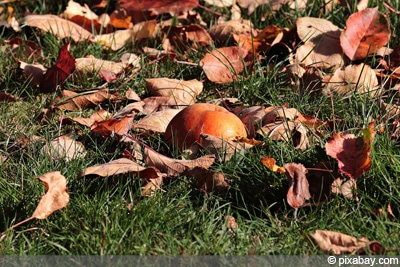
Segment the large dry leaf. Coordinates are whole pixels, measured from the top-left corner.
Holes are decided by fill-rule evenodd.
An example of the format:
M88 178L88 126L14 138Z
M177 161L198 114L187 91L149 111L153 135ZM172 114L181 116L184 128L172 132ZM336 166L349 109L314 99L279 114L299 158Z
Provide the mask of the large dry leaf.
M66 8L62 14L61 15L62 17L66 19L70 19L75 16L79 15L84 17L90 20L97 20L98 18L97 14L90 10L90 8L85 3L84 6L83 6L71 0L69 0Z
M229 39L231 38L232 34L238 34L251 33L253 28L254 28L250 20L231 20L225 22L213 25L209 30L209 33L211 37L212 37L214 41L220 44L226 44Z
M188 105L194 104L197 96L202 92L203 88L203 83L195 79L193 80L185 81L176 79L162 78L153 78L151 79L146 79L146 85L147 89L151 95L156 96L171 96L176 99L178 103L184 103Z
M56 138L49 143L42 147L41 152L42 154L47 156L53 160L57 160L64 159L65 161L69 161L75 159L84 157L86 154L86 149L82 143L71 138L70 136L65 135Z
M105 45L115 51L123 47L130 42L134 42L149 38L153 36L155 32L157 24L156 21L147 21L136 24L132 29L118 30L112 33L97 35L94 40Z
M61 18L57 16L49 14L43 15L29 15L24 18L24 23L29 26L39 28L44 31L54 34L60 38L72 38L75 42L91 40L92 41L94 40L94 36L88 31L76 24L67 20Z
M301 164L292 163L288 163L284 165L285 172L289 180L290 186L287 195L287 200L290 206L296 209L304 206L306 200L309 200L311 197L309 190L309 184L306 175L307 169Z
M324 252L329 253L333 253L337 255L344 253L348 254L353 253L358 254L362 254L369 250L374 253L379 254L383 253L385 249L380 242L376 241L370 241L366 238L362 237L358 238L338 232L325 230L316 230L314 234L310 234L310 236L314 241Z
M266 5L273 10L276 10L280 8L282 4L286 3L288 1L284 0L236 0L237 3L240 7L248 10L248 15L252 14L257 7L261 5Z
M165 133L167 126L172 119L180 110L178 109L166 109L164 110L152 113L148 115L134 124L133 124L132 128L137 129L142 129L148 131L154 132Z
M92 107L96 106L101 103L108 100L108 101L117 100L118 96L110 93L108 89L101 89L93 91L81 93L79 94L73 91L63 90L62 95L63 93L63 98L59 98L55 99L54 104L56 108L65 110L74 111L81 110L85 108Z
M238 75L240 74L252 63L253 57L248 50L238 47L222 47L224 48L216 49L212 50L211 52L206 54L200 62L200 65L203 69L207 77L210 81L218 83L222 83L231 82L237 80Z
M183 53L189 49L200 49L205 46L212 44L213 40L207 31L201 26L196 24L191 25L175 26L167 25L162 28L165 38L163 45L164 50L167 51Z
M65 177L58 171L54 172L47 173L37 178L46 186L46 194L43 196L33 214L32 217L39 219L44 219L51 215L52 213L65 207L66 207L69 202L70 197L69 196L68 189L66 186L67 182Z
M385 15L379 12L378 7L366 9L353 14L347 19L345 28L340 37L340 42L344 52L351 60L359 60L376 53L377 50L387 44L390 38L391 34L389 22Z
M76 59L76 69L77 71L91 75L99 73L101 71L108 71L117 74L123 73L129 66L132 66L131 71L134 70L134 72L139 71L141 67L140 62L140 57L134 54L130 53L126 53L120 58L128 58L127 60L118 62L110 61L99 59L92 57L80 58Z
M236 1L234 0L205 0L205 1L208 5L212 5L218 7L229 7L234 5Z
M103 121L112 117L112 114L105 110L102 110L102 109L92 114L89 118L85 118L81 117L71 118L71 120L76 122L80 124L85 126L90 127L96 122L98 122Z
M351 65L347 66L343 69L337 69L332 76L323 92L328 95L333 92L342 95L348 95L355 91L361 94L364 93L368 93L372 96L376 95L380 93L379 87L379 83L375 72L370 66L363 64L357 65Z
M368 128L362 130L362 136L357 137L353 134L347 134L335 133L332 139L325 144L326 153L337 160L338 162L339 171L353 179L356 179L366 172L370 171L371 163L370 154L375 133L373 129L373 123L371 123Z
M141 193L142 197L149 197L153 196L155 192L161 189L161 186L163 182L163 177L162 175L158 176L160 177L147 179L147 183L142 187L142 191Z
M152 178L158 178L160 174L159 174L157 170L151 167L144 167L129 159L125 158L121 158L104 164L88 167L80 173L78 177L81 177L89 175L95 175L103 177L106 177L120 174L135 173L139 175L140 177L149 179Z
M333 25L330 21L323 19L307 17L303 18L299 18L296 23L297 28L297 32L301 40L305 43L298 48L295 56L296 62L309 66L327 68L340 67L345 63L342 54L342 49L340 45L339 39L341 31L337 26Z
M200 167L206 169L208 169L214 162L216 158L212 155L208 155L198 158L194 160L179 160L170 158L159 153L146 147L144 152L145 158L145 162L147 166L153 166L169 176L176 176L184 172L192 169L196 167Z
M302 17L297 19L296 23L297 33L299 38L304 42L310 41L312 40L316 40L322 37L322 35L326 35L331 38L337 41L341 31L338 27L331 22L325 19L309 17Z

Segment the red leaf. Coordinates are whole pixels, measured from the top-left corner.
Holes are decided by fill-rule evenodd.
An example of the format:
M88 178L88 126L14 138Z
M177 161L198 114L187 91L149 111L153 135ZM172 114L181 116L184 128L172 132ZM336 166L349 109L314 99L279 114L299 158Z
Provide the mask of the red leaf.
M183 1L169 0L120 0L119 3L122 8L128 11L141 11L139 12L147 11L151 11L157 14L164 13L177 13L184 12L190 10L198 5L198 0L187 0Z
M50 93L55 91L58 85L63 85L65 81L68 77L75 69L75 59L69 52L70 43L68 42L61 47L56 63L49 69L46 72L40 84L40 91L44 93Z
M378 12L378 7L374 8L371 8L360 11L351 15L346 22L346 27L340 37L340 42L344 52L351 60L357 60L362 59L376 52L380 48L387 44L390 38L391 33L389 23L386 17L382 13Z
M104 137L112 136L114 133L120 136L124 135L125 134L131 129L133 120L133 116L127 116L121 119L112 118L107 120L106 120L98 122L95 122L92 127L92 131L101 135Z
M364 173L370 170L371 164L371 160L369 156L370 155L372 142L374 138L375 133L373 130L373 124L371 123L368 128L364 129L362 132L363 136L357 137L352 134L347 134L335 133L332 139L325 144L326 154L338 160L339 171L353 179L357 179L359 177Z

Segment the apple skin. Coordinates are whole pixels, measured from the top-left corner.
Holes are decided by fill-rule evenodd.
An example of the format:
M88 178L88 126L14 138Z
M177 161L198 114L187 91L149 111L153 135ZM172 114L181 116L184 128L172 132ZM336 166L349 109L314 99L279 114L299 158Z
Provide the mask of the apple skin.
M221 106L205 103L199 103L187 107L181 111L171 120L166 129L164 140L167 144L175 146L180 150L188 149L195 144L202 144L200 134L207 134L217 136L226 139L231 139L237 136L247 137L247 133L244 125L238 117Z

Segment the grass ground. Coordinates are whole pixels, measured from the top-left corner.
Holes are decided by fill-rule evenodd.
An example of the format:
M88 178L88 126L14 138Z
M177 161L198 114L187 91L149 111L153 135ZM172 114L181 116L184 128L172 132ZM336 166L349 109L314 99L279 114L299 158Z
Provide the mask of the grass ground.
M67 178L71 201L67 207L44 220L34 220L8 233L0 243L0 255L36 255L40 254L85 255L133 254L140 255L214 255L321 254L320 250L304 235L319 229L337 231L351 235L380 241L390 254L400 254L400 233L399 213L400 197L400 147L398 141L392 139L388 130L377 135L372 153L372 169L358 180L358 202L338 196L329 203L299 209L299 221L293 220L293 210L286 202L288 182L284 176L271 172L260 164L260 159L267 155L277 159L278 163L297 162L310 166L319 161L333 161L324 153L324 138L317 139L305 152L300 152L287 142L269 142L267 147L255 148L237 155L230 162L214 164L212 168L223 172L232 182L227 194L205 194L191 185L192 181L183 176L169 180L153 198L141 198L141 185L135 175L113 178L75 178L84 168L119 158L126 146L111 139L98 138L82 127L77 134L76 126L67 125L59 126L58 112L46 119L42 119L42 109L47 107L55 95L40 94L22 76L17 63L7 51L0 51L0 90L22 98L22 102L0 103L0 155L7 157L7 161L0 163L0 231L30 216L43 194L44 188L35 178L45 173L58 170ZM260 63L252 76L224 85L205 82L205 92L200 96L199 103L219 96L213 90L218 88L223 96L237 97L246 105L286 105L297 109L303 114L315 115L322 120L331 120L333 116L342 120L337 130L348 132L365 127L371 117L378 119L383 115L376 101L357 95L346 98L330 98L305 92L295 92L282 70L283 64L278 64L273 67ZM347 16L356 10L353 5L348 9L340 7L329 13L321 12L322 1L312 1L307 11L291 10L286 6L274 13L267 8L261 8L250 17L258 29L274 23L282 28L293 24L299 16L325 17L343 29ZM141 73L127 85L113 84L122 94L130 87L145 97L145 77L161 77L206 80L201 68L172 62L147 64L150 60L144 56ZM72 132L85 146L89 153L83 158L70 161L51 161L40 153L43 142L23 143L34 135L50 141L59 135ZM44 34L24 28L22 37L37 42L43 50L47 61L42 63L48 66L55 60L62 41L50 34ZM90 54L115 61L124 51L134 51L135 47L128 46L115 53L105 50L98 44L77 44L72 45L72 53L76 58ZM35 6L16 1L12 4L22 19L24 10L44 14L50 12L58 14L63 10L63 5L40 1ZM65 86L71 88L90 88L100 85L100 79L93 78L79 83L69 80ZM390 46L398 45L399 16L391 13L389 17L393 34ZM167 149L159 137L143 141L167 154ZM395 218L385 215L374 215L372 210L385 207L390 202ZM127 103L106 103L101 106L113 113ZM226 215L234 216L239 228L229 229L226 223ZM204 50L190 56L196 63L203 57ZM0 45L10 36L4 30L0 35ZM266 22L259 19L264 14L271 14ZM213 23L212 18L206 18L206 12L200 10L209 24ZM381 10L385 10L379 1L373 1ZM326 138L333 133L327 131ZM398 11L400 6L393 5Z

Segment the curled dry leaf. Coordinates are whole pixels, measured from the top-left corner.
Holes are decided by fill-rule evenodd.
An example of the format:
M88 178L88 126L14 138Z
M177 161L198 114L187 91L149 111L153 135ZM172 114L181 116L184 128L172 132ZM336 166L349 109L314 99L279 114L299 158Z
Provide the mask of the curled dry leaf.
M65 161L69 161L75 159L84 157L86 154L86 149L82 143L71 138L70 136L65 135L56 138L49 143L43 146L41 150L42 155L49 156L49 158L53 160L57 160L64 159Z
M327 84L327 86L323 89L323 93L327 95L334 93L341 95L348 95L355 91L361 94L366 93L370 94L371 96L378 95L382 92L379 90L379 83L375 71L369 66L365 64L361 64L357 65L349 65L342 69L337 69Z
M99 89L101 90L90 91L82 93L78 93L71 91L67 90L63 90L62 95L63 93L63 98L58 97L54 101L54 107L64 110L74 111L81 110L85 108L92 107L96 106L102 102L108 100L110 101L120 99L117 95L110 93L108 89Z
M238 75L240 75L245 69L251 65L253 58L252 54L250 54L248 50L238 47L222 47L224 48L215 49L210 52L206 54L200 62L200 65L203 69L208 79L213 82L218 83L222 83L231 82L237 80Z
M290 186L287 195L287 200L290 206L296 209L300 207L304 206L306 200L309 200L311 197L309 190L309 184L306 175L307 169L301 164L292 163L288 163L284 165L285 172L289 180Z
M384 14L383 14L378 11L378 7L366 9L353 14L347 19L345 28L340 37L340 43L345 54L352 60L359 60L371 55L375 54L377 50L387 44L390 38L391 34L389 22Z
M134 73L139 71L141 67L140 64L140 57L134 54L130 53L125 53L120 59L125 59L124 61L116 62L99 59L92 57L80 58L76 59L76 70L87 75L92 75L98 73L102 71L107 71L117 75L123 73L129 66L133 67L129 70Z
M362 237L358 238L338 232L325 230L316 230L314 234L309 235L318 246L326 253L333 253L337 255L345 253L348 254L364 254L367 250L376 254L380 254L384 253L385 249L380 242L376 241L370 241L366 238Z
M45 15L31 15L25 16L24 20L24 24L32 27L36 27L42 30L56 35L61 39L66 38L72 38L75 42L84 41L93 41L94 37L91 33L78 25L65 19L59 17L55 15L47 14Z
M42 80L45 73L47 69L42 65L40 64L28 64L24 62L20 61L20 67L23 71L25 76L26 77L30 80L30 84L35 85L33 86L39 85Z
M80 124L85 126L90 127L96 122L104 121L105 120L111 118L112 114L105 110L99 110L91 115L89 118L76 117L71 119L72 120Z
M97 20L98 16L85 4L83 6L71 0L69 0L66 8L62 14L60 16L66 19L69 19L77 15L82 16L90 20Z
M104 164L89 167L84 170L79 174L78 178L89 175L95 175L103 177L106 177L121 174L134 173L138 174L141 178L152 179L158 178L161 174L155 168L151 167L144 167L129 159L125 158L121 158Z
M286 171L284 167L279 167L281 166L276 165L276 161L275 159L268 156L266 156L261 159L262 164L269 169L274 172L285 173Z
M151 149L145 148L144 154L145 158L145 162L147 166L153 166L169 176L176 176L184 172L192 169L196 167L200 167L206 169L208 169L214 162L216 158L212 155L208 155L198 158L194 160L179 160L170 158L159 153Z
M187 106L183 103L179 102L172 96L157 96L153 97L148 97L144 99L143 100L143 109L142 113L146 114L150 114L159 111L172 108L182 109L183 108Z
M44 219L51 215L52 213L65 207L68 205L70 197L69 196L68 189L66 186L67 182L65 177L58 171L54 172L47 173L37 178L46 186L46 194L43 196L33 214L32 213L32 217L39 219Z
M148 115L134 124L133 124L132 128L137 129L142 129L148 131L154 132L165 133L165 131L169 123L172 119L180 110L176 109L168 109L156 112L155 112Z
M156 96L172 96L179 103L183 103L189 105L194 104L197 96L202 92L203 88L203 83L195 79L187 81L165 78L154 78L150 79L146 79L146 85L147 89L151 95Z
M153 196L155 192L161 189L161 186L163 182L163 176L158 176L160 177L147 179L147 183L142 187L142 191L141 193L142 197L149 197Z
M368 128L362 130L362 136L357 137L352 134L347 134L335 133L332 139L325 144L326 153L337 160L338 162L339 171L344 174L353 179L356 179L366 172L370 171L371 163L370 154L372 147L372 143L376 132L372 129L375 124L371 123Z

